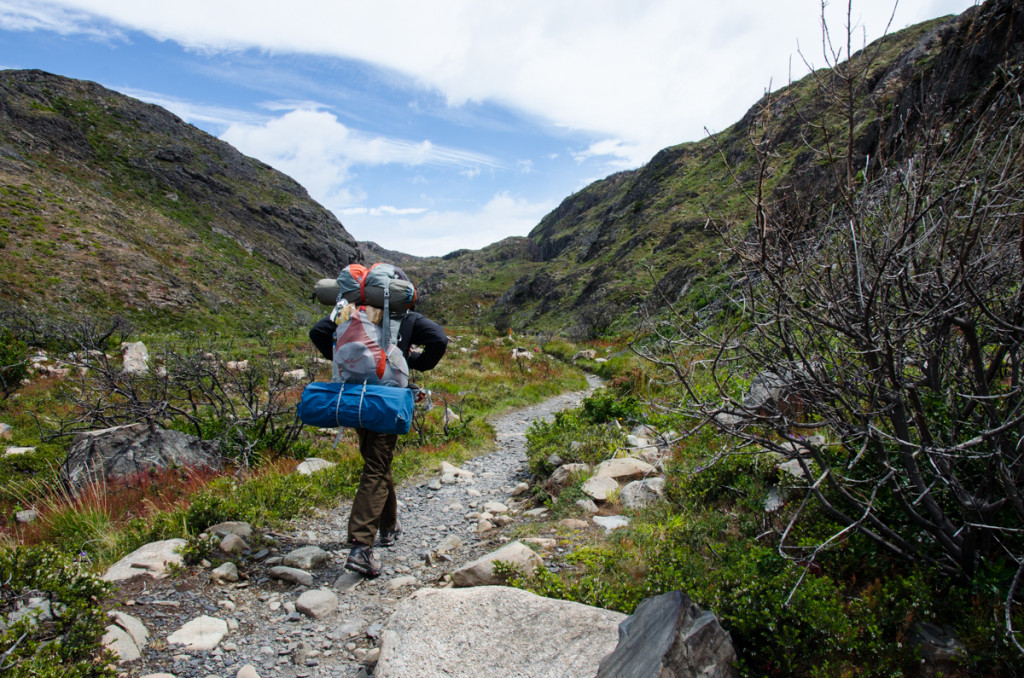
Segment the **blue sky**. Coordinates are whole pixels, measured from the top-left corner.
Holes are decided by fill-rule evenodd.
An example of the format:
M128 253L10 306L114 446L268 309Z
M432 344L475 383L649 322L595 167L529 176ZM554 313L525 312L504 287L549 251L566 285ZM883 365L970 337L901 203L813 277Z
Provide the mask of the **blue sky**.
M640 166L662 147L698 139L732 125L762 94L825 64L819 0L434 0L202 0L154 3L137 0L0 0L0 68L35 68L87 80L165 107L189 122L294 177L357 238L422 257L484 246L511 235L525 235L566 196L613 172ZM861 0L853 3L854 49L890 30L971 7L974 0L906 0L895 7L887 0ZM845 59L847 3L830 3L824 12Z

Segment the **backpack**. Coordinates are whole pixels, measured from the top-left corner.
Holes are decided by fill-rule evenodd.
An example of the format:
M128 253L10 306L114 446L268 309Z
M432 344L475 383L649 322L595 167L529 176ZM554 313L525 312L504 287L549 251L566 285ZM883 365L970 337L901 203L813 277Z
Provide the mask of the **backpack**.
M359 264L352 264L344 268L337 278L338 292L334 317L338 324L334 334L335 338L332 373L334 382L376 384L406 388L409 382L409 366L398 344L402 321L417 298L415 288L393 265L377 263L368 269Z

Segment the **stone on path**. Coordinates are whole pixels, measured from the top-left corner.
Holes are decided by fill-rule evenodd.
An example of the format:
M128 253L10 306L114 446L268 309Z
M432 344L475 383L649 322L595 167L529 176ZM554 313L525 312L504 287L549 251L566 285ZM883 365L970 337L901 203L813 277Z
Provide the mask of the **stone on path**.
M260 678L259 674L256 669L252 664L246 664L238 670L236 674L236 678Z
M509 511L508 507L499 502L492 501L483 503L482 510L493 515L503 514Z
M469 563L453 573L452 579L456 587L469 587L493 585L501 583L494 573L494 563L499 561L509 563L520 568L528 575L535 567L543 567L543 560L531 549L520 541L513 541L500 549Z
M329 561L331 555L317 546L305 546L292 551L285 556L283 562L283 566L298 568L305 570L310 570L323 564Z
M167 643L172 644L179 644L185 646L185 649L195 651L209 651L215 649L228 631L228 626L225 620L203 615L189 622L167 637Z
M183 564L183 557L179 550L187 543L184 539L178 538L147 544L126 556L110 567L101 578L106 581L121 581L144 573L158 579L166 576L168 564L179 565Z
M703 611L686 595L677 590L642 601L631 616L619 625L619 640L615 650L601 660L597 678L631 678L700 676L704 678L731 678L739 674L733 666L737 657L728 632L724 630L713 613Z
M268 572L269 576L273 579L290 582L295 584L307 586L312 586L313 582L313 578L311 574L304 570L296 568L284 566L274 566Z
M596 476L585 481L581 488L584 493L593 499L600 501L606 500L619 490L619 486L614 478L602 476Z
M407 586L415 586L418 582L417 577L410 575L396 577L387 582L387 586L389 590L394 591Z
M223 582L237 582L239 579L239 575L237 567L233 562L226 562L211 571L211 578Z
M338 590L346 592L354 590L366 578L362 575L352 571L347 571L339 576L332 587Z
M317 457L311 457L298 464L296 468L296 472L302 475L311 475L319 471L333 467L337 464Z
M600 660L615 647L618 625L626 617L620 613L571 602L544 598L522 590L497 586L486 586L472 589L421 589L402 601L388 620L381 634L380 656L374 674L375 678L479 678L483 676L531 676L545 678L591 678L596 672Z
M303 592L295 603L296 611L315 619L319 619L333 612L338 606L338 596L328 589L318 589Z
M140 678L176 678L175 674L165 673L154 673L152 674L146 674Z

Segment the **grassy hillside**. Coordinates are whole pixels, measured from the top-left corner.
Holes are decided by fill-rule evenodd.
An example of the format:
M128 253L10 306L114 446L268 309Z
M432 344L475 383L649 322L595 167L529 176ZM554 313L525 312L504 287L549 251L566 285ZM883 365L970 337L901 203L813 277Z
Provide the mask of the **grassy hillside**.
M126 314L144 324L173 324L188 316L203 321L278 322L302 302L314 280L362 257L352 236L293 180L176 118L167 111L92 84L35 71L0 71L0 243L6 264L0 272L0 301L61 310L70 308Z

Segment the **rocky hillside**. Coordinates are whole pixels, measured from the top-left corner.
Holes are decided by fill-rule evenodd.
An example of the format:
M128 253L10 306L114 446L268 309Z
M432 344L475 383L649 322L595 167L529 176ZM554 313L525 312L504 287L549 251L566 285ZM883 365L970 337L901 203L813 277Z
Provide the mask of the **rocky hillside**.
M838 161L821 156L826 131L856 167L869 168L874 176L913 150L930 133L953 145L976 121L998 87L1019 76L1024 55L1024 16L1015 0L992 0L961 15L914 26L876 41L835 70L814 73L756 103L740 122L713 137L664 149L642 168L607 177L568 197L525 238L510 238L479 250L423 259L356 242L332 215L314 202L296 182L189 125L164 110L91 84L34 71L0 71L0 244L6 265L0 270L0 302L43 302L62 308L75 303L117 311L210 314L233 310L245 319L279 319L301 307L307 316L310 283L354 260L390 260L404 267L421 288L421 310L446 322L521 331L544 330L581 338L627 331L640 313L657 312L674 303L694 312L715 301L732 282L735 263L720 255L719 231L744 232L753 223L751 196L760 190L773 214L794 228L811 229L834 202ZM840 125L831 117L839 99L854 112L849 126ZM753 129L771 159L762 166L750 140ZM855 73L850 91L843 91L842 73Z
M734 126L708 139L663 149L644 167L605 178L568 197L524 239L510 239L479 251L457 253L407 266L424 280L424 288L451 296L453 313L485 316L486 322L518 329L544 329L584 338L627 329L640 309L654 311L676 301L692 311L712 302L730 282L733 262L720 258L717 231L749 229L754 215L751 200L761 175L767 203L778 217L797 228L813 228L820 215L834 204L836 163L820 155L825 136L821 125L840 98L853 108L852 139L841 126L829 128L857 168L869 167L875 175L922 143L923 135L939 130L946 144L955 144L961 131L971 130L995 89L1019 73L1024 62L1024 13L1014 0L992 0L957 17L935 20L894 33L870 45L833 72L818 71L762 99ZM766 148L772 156L762 176L750 138L750 130L770 132ZM858 72L853 89L845 93L839 74Z
M237 311L244 318L275 318L308 297L312 281L362 257L356 242L332 214L311 199L296 181L188 124L162 108L135 100L97 85L36 71L1 71L0 76L0 246L5 264L0 270L0 302L30 302L54 308L82 307L129 313L139 310L167 314Z

